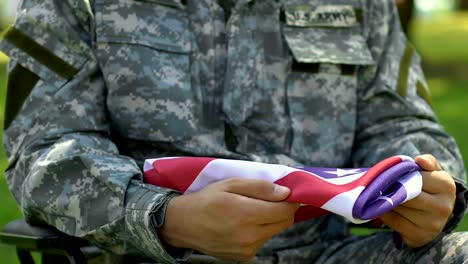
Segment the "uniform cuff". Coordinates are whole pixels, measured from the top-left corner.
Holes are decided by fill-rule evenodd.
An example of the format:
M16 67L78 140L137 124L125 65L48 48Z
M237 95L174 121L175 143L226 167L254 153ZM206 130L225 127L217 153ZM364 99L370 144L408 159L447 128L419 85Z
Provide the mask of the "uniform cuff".
M158 223L155 219L164 219L166 208L170 199L177 195L177 192L168 189L140 183L130 185L127 192L126 215L126 227L131 237L131 242L135 248L148 257L158 261L158 263L177 263L187 258L193 252L189 250L171 250L172 256L164 246L157 233Z
M453 212L451 217L447 223L444 229L444 233L448 233L454 230L460 223L465 215L467 211L468 201L468 189L466 184L457 179L454 179L456 186L456 199Z

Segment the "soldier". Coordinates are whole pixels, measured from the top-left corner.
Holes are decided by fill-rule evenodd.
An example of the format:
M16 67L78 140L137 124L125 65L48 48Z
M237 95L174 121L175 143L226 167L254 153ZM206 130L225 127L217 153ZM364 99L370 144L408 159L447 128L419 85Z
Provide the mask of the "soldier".
M438 123L429 103L428 89L420 65L420 58L402 33L393 1L266 1L106 0L24 0L16 22L6 35L1 49L10 56L8 93L20 103L8 106L6 125L5 144L10 164L6 173L8 183L28 222L49 224L70 235L84 238L115 255L129 254L146 256L160 263L173 263L184 260L190 263L221 263L250 260L254 263L429 263L462 263L467 257L467 233L451 233L465 214L467 197L463 163L455 143ZM242 179L222 181L190 195L180 195L174 191L142 183L142 165L145 158L173 156L208 156L250 160L294 166L349 167L368 167L391 155L411 155L423 169L423 194L381 217L384 224L400 234L404 245L395 248L390 231L364 236L350 236L347 222L338 216L330 215L291 225L297 205L283 202L290 191L267 182Z

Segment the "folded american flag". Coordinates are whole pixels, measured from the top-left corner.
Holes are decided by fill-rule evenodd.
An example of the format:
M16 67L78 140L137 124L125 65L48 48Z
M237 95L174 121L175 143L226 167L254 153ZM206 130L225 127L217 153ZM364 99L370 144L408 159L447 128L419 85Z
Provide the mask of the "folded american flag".
M234 177L266 180L290 188L291 192L286 201L303 204L295 214L295 223L332 212L341 215L355 223L362 223L378 217L404 202L409 200L420 194L422 187L422 177L419 172L420 168L409 156L394 156L381 161L370 168L343 169L339 168L318 168L310 167L296 168L275 164L269 164L239 160L233 160L205 157L174 157L146 160L144 166L144 180L148 183L176 190L185 194L198 191L212 183Z

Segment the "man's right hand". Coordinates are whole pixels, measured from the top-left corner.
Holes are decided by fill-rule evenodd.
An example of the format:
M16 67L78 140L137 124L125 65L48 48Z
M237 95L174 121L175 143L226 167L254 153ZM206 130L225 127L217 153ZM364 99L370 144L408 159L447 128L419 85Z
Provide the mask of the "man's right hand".
M224 259L246 261L252 259L265 242L273 236L293 224L295 211L299 208L299 204L284 202L291 191L287 188L267 181L237 178L231 178L210 185L198 192L173 198L168 205L165 218L165 224L160 228L158 233L165 242L173 247L194 249L208 255Z

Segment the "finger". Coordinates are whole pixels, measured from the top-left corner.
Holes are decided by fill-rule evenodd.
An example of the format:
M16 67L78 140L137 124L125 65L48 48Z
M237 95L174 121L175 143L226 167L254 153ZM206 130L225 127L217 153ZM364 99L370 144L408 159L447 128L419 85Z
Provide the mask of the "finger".
M400 234L403 240L407 246L412 247L418 247L423 245L427 243L432 240L432 235L428 235L426 231L419 227L415 225L403 216L394 211L391 211L380 217L385 224L392 229Z
M429 154L425 154L423 155L418 156L415 158L415 162L420 166L422 170L431 171L438 171L442 170L440 165L436 158L433 156Z
M242 252L240 260L247 261L254 256L256 252L261 249L268 240L275 235L283 231L287 228L293 224L293 218L282 222L273 224L269 224L258 226L255 232L250 232L241 244L241 252Z
M286 221L292 217L294 217L295 212L300 206L297 204L286 202L270 202L241 196L239 199L243 200L242 203L244 203L240 206L241 214L243 215L244 221L259 224L271 224Z
M208 254L210 255L225 259L241 261L248 261L253 258L256 254L271 237L272 236L265 236L263 239L256 231L260 230L258 228L255 231L250 229L250 232L237 233L233 235L233 241L231 244L220 247L215 250L216 254Z
M428 219L432 218L430 213L426 211L420 210L415 210L415 209L403 206L399 206L395 208L392 210L405 218L413 224L421 228L424 228L424 226L428 221Z
M456 187L452 177L448 173L444 171L431 171L433 172L425 171L421 172L423 183L422 190L427 193L434 194L444 193L449 194L455 193Z
M265 239L268 239L279 233L283 231L289 227L294 224L294 218L292 217L283 221L270 224L266 224L262 225L261 226L259 230L259 237L261 237Z
M399 207L402 206L409 208L413 210L417 210L425 212L430 211L430 204L434 203L437 201L438 197L432 194L427 193L423 191L416 197L400 205Z
M266 201L275 202L282 201L286 199L290 193L289 188L272 183L267 181L254 179L236 178L232 178L223 181L225 191L228 192L248 197L262 200Z
M268 239L260 240L258 241L254 244L246 246L242 248L241 249L241 254L237 255L237 259L236 260L243 262L248 262L253 259L256 255L256 254L264 245L269 239L268 237Z
M403 216L393 210L385 214L380 217L384 224L401 234L405 234L413 231L419 229L419 227L414 224Z
M455 198L446 197L446 198L429 194L423 192L419 196L414 199L406 202L398 207L404 207L413 210L430 213L435 216L439 216L446 217L450 216L453 210L454 206Z
M293 224L293 219L289 219L284 221L272 224L257 225L257 226L253 228L249 231L235 234L234 236L237 236L236 240L238 241L238 245L242 248L252 247L256 247L256 245L262 245L272 237L280 232L284 230Z
M447 221L448 217L447 215L435 215L432 213L424 212L410 209L406 207L401 206L394 209L394 211L408 220L413 224L424 230L430 233L437 234L441 232Z

